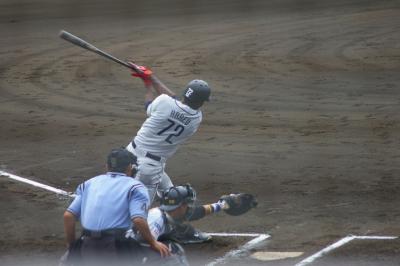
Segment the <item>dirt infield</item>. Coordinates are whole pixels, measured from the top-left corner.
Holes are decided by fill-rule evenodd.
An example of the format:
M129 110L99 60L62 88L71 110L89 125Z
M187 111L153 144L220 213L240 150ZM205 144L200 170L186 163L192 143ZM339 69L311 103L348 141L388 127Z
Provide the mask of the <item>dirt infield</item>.
M176 92L180 92L188 81L195 78L207 80L213 88L212 101L203 107L204 121L195 136L168 161L167 171L176 184L190 182L197 190L201 202L211 202L230 192L250 192L258 195L259 207L244 216L232 218L222 214L199 221L195 225L204 231L269 233L273 237L259 250L280 251L301 251L310 254L348 234L367 235L400 235L400 139L400 45L400 4L396 1L338 0L334 1L290 0L221 0L215 1L149 0L138 3L126 0L107 1L103 0L71 1L51 0L1 0L0 7L0 168L72 192L80 182L104 171L105 156L112 148L126 145L136 133L144 119L144 89L141 81L131 78L127 69L61 40L57 32L64 29L123 59L135 59L138 63L150 66L160 79ZM11 265L54 264L63 249L62 213L69 202L49 193L0 178L0 265ZM188 248L190 258L198 264L203 264L246 241L217 238L214 243ZM372 256L385 257L387 253L384 249L374 249L375 255L368 248L367 255L359 257L366 261ZM300 258L279 262L279 265L294 265ZM264 263L246 258L247 265Z
M324 257L318 260L315 265L332 266L352 265L356 266L360 265L367 266L381 265L390 266L394 266L399 264L400 258L399 250L400 244L398 239L394 240L359 240L353 241L347 245L336 250Z

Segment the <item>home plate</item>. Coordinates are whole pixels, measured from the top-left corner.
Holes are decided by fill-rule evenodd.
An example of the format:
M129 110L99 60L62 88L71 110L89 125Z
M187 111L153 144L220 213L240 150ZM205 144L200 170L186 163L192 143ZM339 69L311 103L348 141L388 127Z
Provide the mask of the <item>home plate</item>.
M268 261L279 260L289 258L294 258L303 255L303 252L256 252L251 255L252 258L263 261Z

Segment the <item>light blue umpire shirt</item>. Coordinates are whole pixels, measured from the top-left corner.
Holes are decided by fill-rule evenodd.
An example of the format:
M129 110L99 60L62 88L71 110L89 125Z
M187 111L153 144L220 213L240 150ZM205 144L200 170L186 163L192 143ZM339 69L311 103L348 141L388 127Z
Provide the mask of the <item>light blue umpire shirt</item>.
M150 202L146 187L139 181L122 173L108 172L108 173L94 177L78 186L76 192L76 197L70 205L67 210L75 215L80 221L83 228L88 230L97 231L112 229L127 229L131 227L131 219L138 217L146 219Z

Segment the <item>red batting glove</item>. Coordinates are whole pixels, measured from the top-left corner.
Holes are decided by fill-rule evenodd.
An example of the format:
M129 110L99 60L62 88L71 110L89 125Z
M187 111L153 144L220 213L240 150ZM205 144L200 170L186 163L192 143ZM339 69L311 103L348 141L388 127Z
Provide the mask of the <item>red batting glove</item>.
M132 76L139 77L143 79L150 79L152 74L152 71L146 67L144 66L137 66L137 69L142 72L141 73L137 72L134 69L134 73L133 71Z
M144 82L146 86L151 85L151 79L152 71L148 68L144 66L139 66L131 62L128 63L134 67L134 68L138 70L139 71L133 70L132 76L141 78Z

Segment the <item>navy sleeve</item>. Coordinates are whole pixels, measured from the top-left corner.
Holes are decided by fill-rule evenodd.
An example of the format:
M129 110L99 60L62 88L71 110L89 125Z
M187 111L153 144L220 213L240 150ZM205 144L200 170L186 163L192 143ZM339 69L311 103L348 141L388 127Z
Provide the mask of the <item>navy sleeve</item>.
M147 110L149 106L152 102L153 101L146 101L144 106L146 111L147 111Z
M191 221L198 220L206 216L206 212L204 207L202 206L196 206L189 209L188 210L185 217L187 221Z

